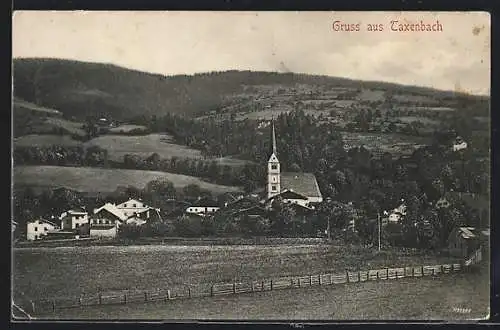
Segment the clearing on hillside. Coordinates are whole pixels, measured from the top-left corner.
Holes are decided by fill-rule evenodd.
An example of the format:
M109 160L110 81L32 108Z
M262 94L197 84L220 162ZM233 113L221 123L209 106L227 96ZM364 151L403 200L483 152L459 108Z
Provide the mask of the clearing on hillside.
M174 143L171 136L167 134L160 134L156 133L147 135L135 136L109 135L104 135L93 139L85 143L85 147L94 146L98 146L109 151L109 159L113 161L122 162L125 155L128 154L138 155L146 158L156 153L163 159L168 159L173 157L197 159L203 159L200 150L195 149L182 145ZM230 157L214 159L221 165L237 166L243 166L246 161Z
M23 186L46 187L64 187L82 192L97 192L106 193L115 191L120 186L131 186L142 189L149 182L158 179L164 179L172 182L176 188L182 188L193 183L199 185L201 189L208 190L214 193L235 192L241 190L236 187L219 185L206 182L196 177L184 175L153 171L95 168L83 167L41 166L16 166L14 169L14 179L15 185Z
M30 134L13 139L14 147L47 147L56 146L71 147L81 145L81 142L75 140L68 136L64 135L49 135Z

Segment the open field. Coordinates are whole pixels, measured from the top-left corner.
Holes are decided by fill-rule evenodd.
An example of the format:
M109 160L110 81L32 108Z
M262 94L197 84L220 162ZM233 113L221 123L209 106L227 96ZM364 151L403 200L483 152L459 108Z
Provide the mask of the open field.
M399 134L364 133L345 132L341 132L343 141L352 146L363 146L370 150L376 150L384 152L388 152L394 155L410 154L420 146L428 144L431 139L424 137L411 136Z
M16 166L14 169L14 180L15 184L20 186L47 187L64 187L83 192L98 192L105 193L114 191L120 186L133 186L140 189L144 188L147 183L156 179L163 179L171 181L176 188L182 188L190 184L197 184L202 189L208 190L214 193L219 193L235 191L239 191L238 187L225 186L209 183L195 177L171 173L152 171L116 169L110 169L83 167L39 166Z
M49 117L51 118L47 118L45 122L49 125L53 127L59 127L64 129L70 133L76 135L83 136L86 134L83 128L82 129L83 123L68 120L61 118Z
M62 135L38 134L30 134L15 138L13 142L14 147L44 147L59 146L70 147L77 146L81 145L81 142L77 141L66 135L60 136Z
M127 154L139 155L145 158L150 156L155 152L163 159L168 159L174 157L183 158L202 159L201 151L196 149L174 143L171 136L167 134L146 134L148 135L132 136L110 135L104 135L93 139L85 143L85 147L94 146L98 146L108 150L109 154L109 159L115 161L119 162L123 161L123 157ZM237 166L242 166L247 162L235 158L227 157L213 159L222 165Z
M69 319L118 319L199 320L218 319L249 320L256 319L279 320L407 320L460 320L483 319L488 316L489 298L489 286L487 274L460 273L429 278L409 278L392 281L381 281L286 290L269 291L231 296L225 296L155 303L102 306L62 310L44 316L48 318Z
M134 130L146 130L146 126L128 124L124 124L117 127L114 127L108 130L112 133L126 133L130 132Z
M31 299L74 297L83 294L94 294L98 292L113 292L127 290L144 290L163 289L186 284L192 285L223 282L257 280L272 277L294 275L305 275L324 272L341 272L347 269L351 270L408 265L437 264L450 261L449 258L425 255L406 255L396 251L377 254L372 250L356 247L321 245L281 245L277 246L253 245L227 246L184 246L149 245L145 246L109 246L42 248L15 248L13 257L14 291L16 295L23 294Z

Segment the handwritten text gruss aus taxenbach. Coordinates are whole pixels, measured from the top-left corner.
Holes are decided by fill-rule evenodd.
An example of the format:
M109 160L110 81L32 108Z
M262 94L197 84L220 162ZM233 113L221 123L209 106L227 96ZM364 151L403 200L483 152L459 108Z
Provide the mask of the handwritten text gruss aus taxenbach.
M385 31L394 32L443 32L443 26L438 20L432 21L428 21L420 20L412 22L399 20L391 20L386 23L358 23L347 22L340 20L334 20L332 24L332 28L334 32L358 32L364 30L370 32L381 32Z

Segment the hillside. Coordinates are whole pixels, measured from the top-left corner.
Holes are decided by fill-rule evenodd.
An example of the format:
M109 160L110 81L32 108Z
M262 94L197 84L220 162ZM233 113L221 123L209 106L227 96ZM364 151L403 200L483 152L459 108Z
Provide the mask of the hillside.
M136 71L109 64L90 63L56 59L14 59L14 92L15 96L38 105L59 110L67 117L74 117L81 120L90 115L103 116L110 116L118 120L126 120L136 116L149 115L161 116L167 113L177 113L197 116L203 114L223 112L236 113L264 110L276 106L287 107L294 106L299 102L307 109L317 109L319 103L327 107L352 106L368 102L388 102L419 106L459 107L473 102L487 105L489 98L442 91L426 88L378 82L359 81L340 78L289 73L234 71L208 73L192 75L165 76Z

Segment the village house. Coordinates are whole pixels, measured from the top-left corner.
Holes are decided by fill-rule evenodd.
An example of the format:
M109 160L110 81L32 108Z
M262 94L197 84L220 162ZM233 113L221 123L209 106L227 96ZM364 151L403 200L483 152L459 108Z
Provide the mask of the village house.
M62 213L59 218L61 222L61 230L73 230L85 225L89 223L88 212L81 208L75 208Z
M280 196L286 202L297 203L308 207L313 204L322 202L323 198L315 176L311 173L293 172L281 172L276 143L275 128L273 122L271 131L272 137L272 152L268 162L267 202L271 202L276 196Z
M27 240L33 241L34 240L38 240L44 238L50 232L59 229L56 223L43 219L36 219L38 220L27 222Z
M121 210L124 216L129 217L139 214L147 220L157 212L161 211L151 207L147 205L140 200L130 199L125 202L116 205L117 209Z
M124 222L125 222L127 218L121 209L118 209L115 205L110 203L107 203L101 207L95 209L92 216L90 220L90 237L116 237L117 235L119 226Z
M191 214L196 214L201 216L205 216L214 213L220 209L219 203L210 198L201 198L195 202L186 209L186 213Z
M459 135L455 140L453 144L452 149L454 152L462 150L467 148L467 144Z
M448 239L448 249L451 255L458 257L465 258L469 257L475 252L480 249L483 251L487 251L489 246L489 240L490 234L489 229L485 230L480 230L474 227L456 227L451 233Z
M406 210L407 208L405 204L401 204L401 205L392 210L389 214L388 212L388 222L393 223L399 223L406 214Z

